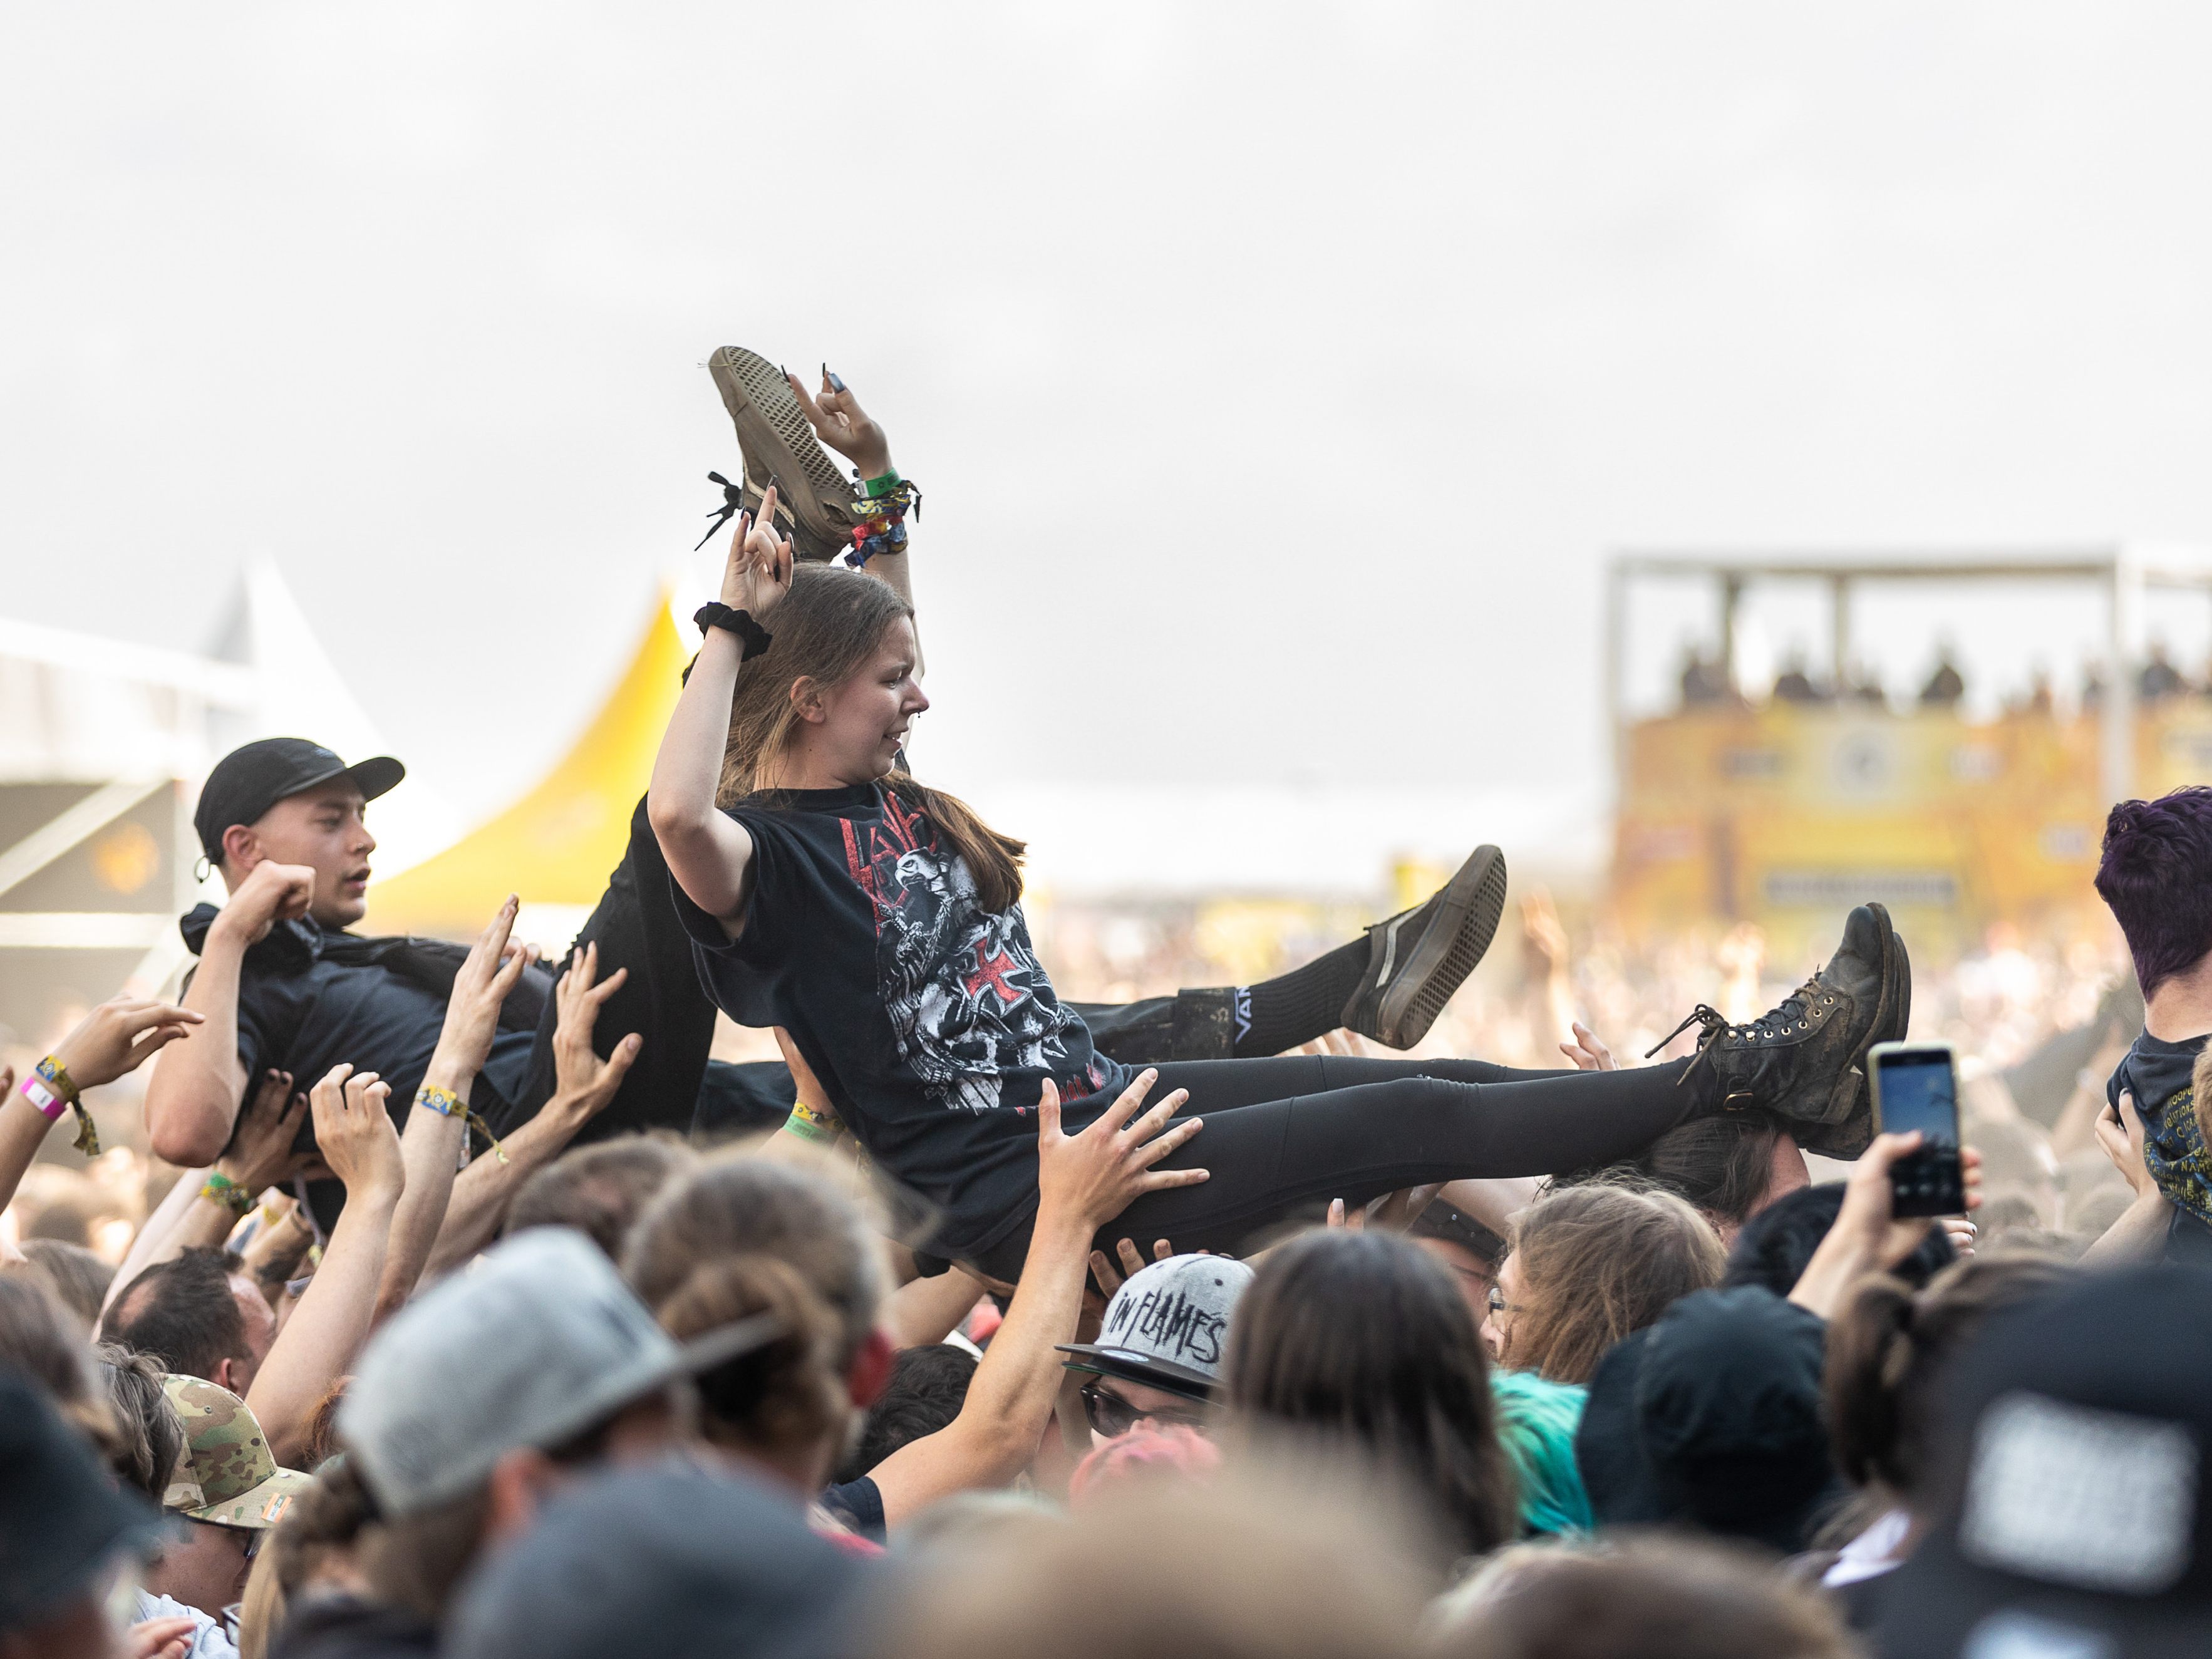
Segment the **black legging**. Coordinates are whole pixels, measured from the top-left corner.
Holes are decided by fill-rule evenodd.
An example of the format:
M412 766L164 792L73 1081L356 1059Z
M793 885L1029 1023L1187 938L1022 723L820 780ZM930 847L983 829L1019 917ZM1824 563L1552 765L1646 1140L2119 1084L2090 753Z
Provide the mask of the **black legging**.
M1142 1196L1098 1235L1101 1249L1126 1236L1146 1245L1164 1237L1178 1250L1238 1250L1257 1232L1316 1200L1337 1198L1358 1205L1402 1188L1452 1179L1542 1175L1608 1164L1633 1155L1679 1123L1712 1108L1712 1091L1683 1082L1689 1060L1606 1073L1522 1071L1474 1060L1395 1060L1323 1055L1163 1064L1151 1100L1182 1087L1191 1094L1180 1115L1203 1117L1204 1129L1160 1167L1207 1169L1207 1182ZM1026 1225L973 1263L995 1279L1016 1279L1030 1242Z

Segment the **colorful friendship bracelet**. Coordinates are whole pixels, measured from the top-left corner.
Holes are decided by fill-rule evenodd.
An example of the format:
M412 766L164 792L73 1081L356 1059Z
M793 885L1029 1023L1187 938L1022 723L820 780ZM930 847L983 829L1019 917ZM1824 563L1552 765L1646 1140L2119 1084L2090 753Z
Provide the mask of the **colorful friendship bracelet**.
M74 1146L88 1158L99 1156L101 1150L94 1121L84 1108L77 1087L61 1062L51 1054L36 1063L32 1074L26 1077L18 1091L51 1122L58 1121L64 1106L75 1112L79 1126Z
M252 1192L218 1171L210 1170L200 1190L200 1196L231 1212L234 1217L241 1218L256 1207L257 1200Z
M903 554L909 542L904 520L910 510L918 521L922 495L916 487L894 472L866 482L866 497L858 506L862 516L853 530L854 550L847 557L853 568L862 568L875 556Z

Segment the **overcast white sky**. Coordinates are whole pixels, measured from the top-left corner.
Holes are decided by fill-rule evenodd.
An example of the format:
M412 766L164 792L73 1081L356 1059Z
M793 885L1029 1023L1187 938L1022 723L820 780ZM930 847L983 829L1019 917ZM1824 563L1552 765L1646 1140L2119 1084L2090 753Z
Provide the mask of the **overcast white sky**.
M2212 15L2187 4L1583 4L501 5L15 6L0 23L0 146L9 204L0 278L0 514L8 614L198 645L249 555L276 556L356 690L420 776L473 813L495 806L563 744L612 671L659 574L682 563L736 447L701 364L725 341L846 374L928 494L915 562L937 702L917 755L933 780L986 798L1168 801L1184 786L1444 792L1582 806L1602 793L1597 598L1603 552L1617 544L2212 538L2212 103L2202 93ZM2029 650L2067 668L2095 622L2078 604L1977 599L1942 616L1881 606L1869 643L1904 679L1948 626L1985 683ZM1695 608L1653 613L1652 672ZM1824 637L1815 613L1775 610L1772 640ZM2204 616L2153 623L2201 652Z

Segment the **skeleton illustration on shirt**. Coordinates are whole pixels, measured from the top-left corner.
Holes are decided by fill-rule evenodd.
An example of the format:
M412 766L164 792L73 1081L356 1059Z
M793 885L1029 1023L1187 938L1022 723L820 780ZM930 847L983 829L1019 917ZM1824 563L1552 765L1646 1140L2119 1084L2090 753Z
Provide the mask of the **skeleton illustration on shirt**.
M973 1110L1034 1104L1033 1081L1023 1080L1024 1098L1002 1100L1002 1079L1007 1073L1050 1073L1063 1078L1063 1092L1086 1093L1096 1078L1067 1079L1069 1036L1080 1030L1079 1017L1060 1004L1034 952L1019 904L995 915L981 911L974 878L963 860L940 847L931 824L887 792L882 823L864 827L847 821L848 865L872 899L877 920L878 973L884 1000L902 1054L932 1097L948 1108Z

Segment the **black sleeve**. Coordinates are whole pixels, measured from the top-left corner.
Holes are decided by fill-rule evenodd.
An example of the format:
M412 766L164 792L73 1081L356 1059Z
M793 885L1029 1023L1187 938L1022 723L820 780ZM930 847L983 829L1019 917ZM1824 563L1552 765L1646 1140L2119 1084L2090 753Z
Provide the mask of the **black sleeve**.
M729 816L748 832L753 845L748 890L738 938L731 939L719 920L695 903L672 875L677 912L689 936L708 952L726 952L748 963L766 964L781 960L787 952L804 896L800 855L787 842L787 832L769 814L750 811L730 811Z
M291 976L253 972L250 966L242 966L235 1002L238 1053L248 1081L246 1101L251 1102L255 1082L264 1069L285 1069L285 1056L297 1028L299 1012L295 982ZM312 1080L298 1080L302 1089Z
M881 1492L872 1478L864 1475L852 1481L826 1487L821 1496L823 1507L859 1535L881 1546L887 1542L887 1529Z

